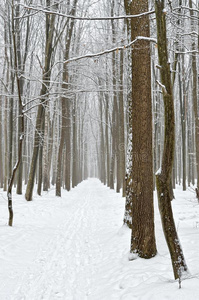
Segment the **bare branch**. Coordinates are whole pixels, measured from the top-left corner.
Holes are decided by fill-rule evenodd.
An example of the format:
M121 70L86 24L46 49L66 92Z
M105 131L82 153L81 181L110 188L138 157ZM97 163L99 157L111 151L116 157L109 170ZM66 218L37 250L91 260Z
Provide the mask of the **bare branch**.
M20 4L22 6L26 9L36 11L36 13L42 12L42 13L55 15L68 18L75 20L83 20L94 21L103 20L128 19L136 18L153 14L155 13L155 10L153 10L143 13L135 15L128 15L109 17L79 17L65 14L54 11L50 11L46 9ZM30 14L26 16L15 17L15 19L20 18L20 19L23 18L30 16Z
M164 85L158 80L156 80L157 84L161 87L164 94L168 94L166 89L165 85Z
M132 41L128 44L123 46L115 47L111 49L105 50L97 53L93 53L80 56L69 59L65 61L59 62L58 62L55 64L62 63L67 63L75 61L86 58L91 58L100 56L111 53L115 51L120 51L125 50L125 49L130 47L138 41L142 40L145 41L151 42L153 43L157 43L157 40L154 38L150 38L142 36L137 36L135 40Z

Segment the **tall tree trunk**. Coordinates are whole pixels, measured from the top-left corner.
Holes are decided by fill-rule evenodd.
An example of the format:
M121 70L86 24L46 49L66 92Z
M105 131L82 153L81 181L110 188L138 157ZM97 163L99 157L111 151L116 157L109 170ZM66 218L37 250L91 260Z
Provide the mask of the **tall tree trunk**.
M161 216L163 229L171 257L174 274L175 279L180 278L182 273L187 270L187 268L184 257L175 226L171 205L170 184L174 157L175 135L175 124L174 105L172 88L170 71L170 67L168 63L166 28L166 21L164 12L165 8L164 4L164 0L155 0L156 19L157 29L158 53L160 67L161 81L163 95L165 114L164 113L165 123L164 146L162 161L160 171L156 175L156 179L158 199L159 208Z
M182 175L183 175L182 179L183 187L183 191L187 190L186 189L186 128L185 109L185 90L184 92L185 87L184 76L182 75L184 74L183 69L184 68L183 66L184 60L182 59L182 71L181 68L181 63L179 62L178 61L179 79L179 91L180 109L181 128L182 144ZM183 88L182 86L183 84ZM183 71L183 74L182 73Z
M59 147L58 159L57 166L56 189L56 196L61 196L61 191L62 177L61 179L62 165L63 151L65 143L67 143L66 148L65 160L66 164L65 173L65 177L66 189L70 191L71 161L71 153L70 155L71 149L71 127L70 120L71 116L70 113L71 109L70 98L67 96L69 80L69 72L67 64L64 64L63 79L62 89L66 95L62 99L62 122L61 137ZM74 20L71 20L67 27L67 31L65 39L65 47L64 58L66 61L69 57L71 41L73 32L74 24ZM71 13L70 14L74 16L76 11L77 1L79 0L74 0Z
M54 142L53 156L52 169L52 176L51 183L53 186L56 182L57 174L56 174L58 158L58 150L59 144L58 146L59 138L59 134L60 120L59 122L60 116L55 115L55 126L54 133L55 131Z
M124 58L123 51L121 51L120 54L120 83L119 102L119 143L118 147L120 158L120 176L122 184L122 194L124 198L125 196L126 191L125 182L125 143L124 124L124 101L123 97L124 91L123 83L124 65Z
M50 83L51 70L50 68L51 60L53 52L53 39L55 19L55 15L50 16L49 14L46 14L46 35L45 58L45 63L42 81L42 86L40 94L41 98L40 104L38 108L35 129L35 131L33 151L30 169L28 181L26 190L25 197L27 201L31 201L32 200L32 196L36 171L37 161L39 149L40 144L43 138L42 131L42 121L45 115L45 106L44 106L46 99L46 93L48 92L48 88ZM49 0L46 0L48 3L49 4Z
M66 110L67 112L66 101L68 100L64 99L63 98L62 105L62 118L61 131L61 135L59 147L58 154L57 166L56 183L56 196L62 197L61 196L61 195L62 177L63 176L61 176L63 168L62 161L64 145L65 141L66 123Z
M43 155L43 191L48 191L49 185L49 149L50 145L49 142L50 139L49 134L50 128L49 111L46 111L45 121L44 132L44 138Z
M157 251L156 248L154 228L153 186L153 162L152 139L152 110L151 87L151 72L150 49L150 44L148 41L140 40L134 46L132 50L132 134L132 175L131 182L127 183L131 186L132 218L131 252L134 253L143 258L150 258L155 256ZM146 16L141 18L133 18L131 21L131 37L133 41L138 36L150 37L150 26L149 17ZM136 1L132 1L131 6L131 14L139 14L148 11L148 1L144 0L140 0L139 3Z
M112 113L112 131L111 129L112 135L112 150L110 162L110 188L113 189L114 189L115 169L115 160L116 152L115 154L116 142L116 121L117 101L115 93L114 94L113 104Z
M106 170L107 182L107 186L110 187L110 157L109 140L109 97L107 91L105 94L105 120L106 124L105 128L105 132L106 150ZM106 90L108 90L108 78L106 78ZM107 75L107 71L106 69L106 73Z
M72 187L74 188L77 184L77 152L77 132L76 115L76 99L74 100L73 109L73 138L72 142L73 148L73 152L72 169Z
M45 135L44 148L44 156L43 161L44 159L43 176L43 191L48 191L48 189L50 186L50 179L51 169L52 157L54 140L53 139L54 128L55 116L55 111L56 105L54 105L53 112L54 110L53 116L51 121L50 119L49 112L45 119L45 132L44 137Z
M4 123L4 183L3 190L6 191L7 191L8 174L8 141L7 124L7 117L8 105L8 101L6 96L5 98L5 106Z
M192 72L193 84L192 91L193 107L194 111L195 127L195 136L196 156L196 162L197 180L197 193L195 194L199 195L199 117L198 106L197 91L198 87L197 80L197 56L196 58L197 52L196 54L197 46L196 41L193 37L192 46L192 52L193 50L192 57ZM189 0L189 7L191 8L190 12L191 20L191 26L193 31L195 30L194 13L192 9L192 0Z
M15 87L15 75L13 61L14 63L13 50L13 49L12 28L12 19L9 23L10 15L8 11L8 30L9 42L11 46L9 47L10 53L10 76L11 88L10 86L11 91L11 95L12 95L9 100L9 106L8 129L9 127L8 134L8 178L10 178L12 173L13 157L13 110L14 102L13 98Z
M28 55L29 34L30 32L29 17L27 17L26 23L27 27L26 28L25 39L25 43L24 56L22 60L22 53L21 55L22 50L21 43L21 35L22 33L20 29L20 18L19 20L20 13L20 9L19 0L17 0L16 13L16 44L17 50L18 70L19 75L20 73L19 79L21 98L23 95L24 83L24 79L23 75L25 71L26 62ZM23 159L21 159L20 162L18 169L17 180L17 188L16 193L18 194L22 194L22 189L23 169ZM20 137L22 129L22 122L21 118L18 118L18 139L20 139ZM20 117L22 113L20 105L18 106L18 113Z
M13 217L12 198L12 188L13 186L16 173L22 159L23 142L24 136L24 118L23 107L20 89L20 81L18 75L18 68L17 53L17 49L15 35L14 16L14 0L12 2L12 36L13 40L14 60L14 70L17 83L18 98L18 102L20 109L21 113L22 114L18 117L21 118L21 134L19 138L19 142L18 155L17 161L13 169L12 170L11 175L9 178L8 188L7 193L8 201L9 221L8 223L10 227L11 226L13 225Z
M68 191L70 191L71 187L71 104L68 98L66 105L66 126L66 147L65 158L66 156L65 165L65 189Z
M41 128L41 133L40 131L42 138L40 141L39 148L39 153L38 170L38 177L37 194L40 195L41 195L42 186L43 174L43 151L44 137L45 121L45 112L42 119Z
M100 120L100 179L105 185L106 181L106 172L105 163L105 154L104 137L103 119L103 96L102 92L100 92L99 101ZM100 85L101 87L101 82Z

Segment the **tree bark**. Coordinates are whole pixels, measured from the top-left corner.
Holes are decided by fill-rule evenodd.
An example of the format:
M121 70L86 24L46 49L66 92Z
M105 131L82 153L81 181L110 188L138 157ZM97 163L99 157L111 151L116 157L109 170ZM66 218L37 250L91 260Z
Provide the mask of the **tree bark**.
M128 183L130 185L132 209L132 223L131 246L131 252L134 253L143 258L150 258L155 256L157 251L156 248L154 228L153 186L153 163L152 140L152 110L151 87L151 73L150 50L150 44L148 41L140 40L133 46L132 51L132 113L131 111L132 119L132 177ZM147 16L140 18L133 18L131 21L131 39L134 41L137 36L143 36L150 37L150 28L149 17ZM148 11L148 1L144 0L132 1L131 6L131 14L138 14Z
M187 268L183 253L176 230L172 210L171 203L170 184L174 157L175 135L175 124L174 105L170 71L170 67L168 63L166 28L166 21L164 11L164 0L155 0L156 21L157 27L158 54L160 67L161 81L163 93L163 97L165 113L164 115L165 121L164 147L160 171L156 175L156 179L158 199L159 209L160 211L163 229L166 240L170 253L173 269L175 279L180 278L183 272L188 270Z

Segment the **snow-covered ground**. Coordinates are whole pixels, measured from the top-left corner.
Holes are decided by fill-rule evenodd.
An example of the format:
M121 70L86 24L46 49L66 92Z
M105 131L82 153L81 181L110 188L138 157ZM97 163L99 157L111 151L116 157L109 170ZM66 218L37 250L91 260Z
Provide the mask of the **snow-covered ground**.
M175 192L176 198L173 202L173 206L176 224L190 273L190 277L182 281L182 289L178 289L178 282L173 280L173 276L170 258L163 236L156 199L155 204L156 237L158 252L157 256L149 260L139 259L132 261L128 260L130 240L130 230L122 226L124 207L124 199L118 194L106 187L96 179L90 179L83 182L70 192L62 191L62 198L56 198L54 188L41 197L35 196L33 202L25 202L24 197L13 194L14 210L14 226L11 228L7 226L7 203L6 194L0 190L0 300L54 300L58 299L65 300L151 300L199 300L199 206L194 193L190 191L182 192L180 186Z

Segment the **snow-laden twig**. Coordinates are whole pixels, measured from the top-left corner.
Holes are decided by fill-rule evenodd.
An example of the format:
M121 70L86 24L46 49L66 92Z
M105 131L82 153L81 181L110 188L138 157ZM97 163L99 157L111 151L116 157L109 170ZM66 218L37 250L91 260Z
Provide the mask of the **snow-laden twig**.
M135 40L131 41L130 43L123 46L120 46L109 49L96 53L92 53L76 57L71 58L65 61L58 62L55 64L62 63L67 63L75 61L86 58L91 58L100 56L111 53L115 51L120 51L125 50L125 49L130 47L137 42L141 40L150 42L155 43L157 43L157 40L154 38L147 37L141 36L137 36Z
M156 80L157 84L162 88L163 92L163 93L167 94L167 91L165 85L164 85L158 80Z

